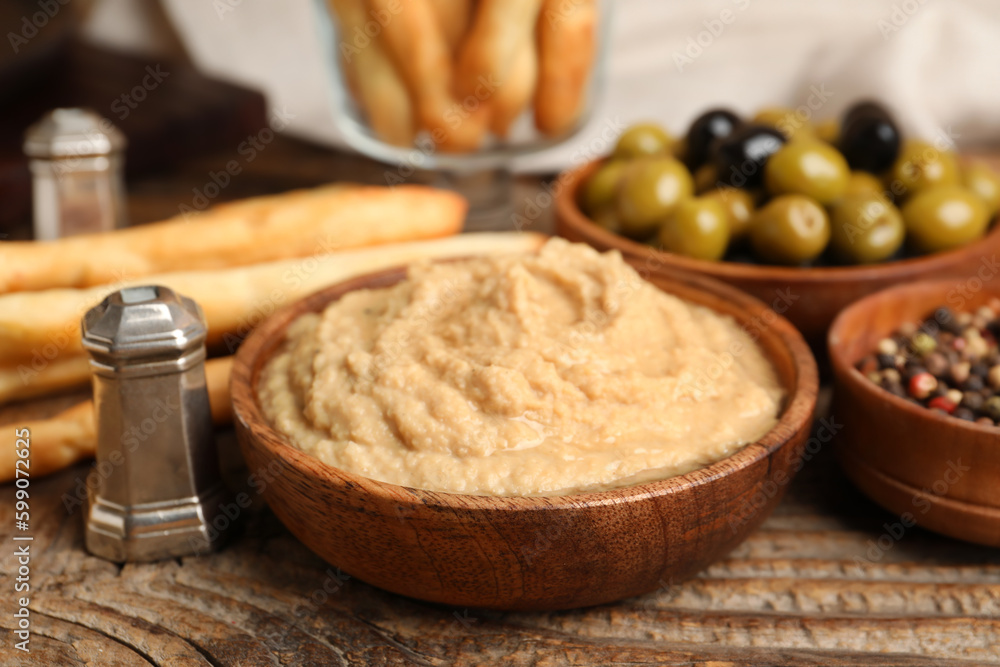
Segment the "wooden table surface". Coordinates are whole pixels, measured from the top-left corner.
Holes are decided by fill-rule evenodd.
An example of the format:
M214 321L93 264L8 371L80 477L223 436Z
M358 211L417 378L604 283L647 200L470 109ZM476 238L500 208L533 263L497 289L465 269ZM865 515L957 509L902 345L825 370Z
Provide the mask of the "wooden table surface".
M217 554L121 567L88 555L84 550L80 493L91 465L84 463L30 484L30 531L14 531L13 484L5 485L0 512L0 664L7 665L534 665L925 665L1000 665L1000 556L998 552L895 524L898 519L867 500L843 477L831 455L838 439L825 443L789 487L787 496L764 526L726 558L688 582L663 582L659 591L611 605L558 613L505 613L430 605L383 592L330 567L291 537L249 485L230 430L219 433L228 482L254 496L253 506L242 511L228 547ZM343 178L381 182L385 168L279 138L218 199L229 199ZM172 215L228 156L216 154L169 175L131 184L130 214L138 222ZM18 572L13 535L32 535L30 573L31 655L15 650L13 593ZM0 410L0 446L13 446L17 421L77 399L68 397L39 404L12 406ZM518 184L519 207L532 200L535 184L528 178ZM547 227L548 211L534 217L540 229Z

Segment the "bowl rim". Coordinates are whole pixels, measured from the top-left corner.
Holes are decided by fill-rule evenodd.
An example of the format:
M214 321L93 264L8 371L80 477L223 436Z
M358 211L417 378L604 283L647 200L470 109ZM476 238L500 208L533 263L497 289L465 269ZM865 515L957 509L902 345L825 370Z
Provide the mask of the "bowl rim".
M972 251L1000 241L1000 224L995 224L983 236L968 244L947 250L914 257L868 265L797 267L724 261L710 261L686 257L660 250L606 230L595 223L582 211L577 202L577 193L584 180L608 157L594 159L559 176L563 187L556 193L557 222L581 229L607 248L615 248L634 256L652 257L668 266L725 280L747 279L808 283L832 283L891 279L895 280L941 270L953 265Z
M905 298L913 294L936 292L940 288L951 287L968 277L957 277L912 282L883 289L853 302L838 314L831 325L827 337L827 348L834 375L840 381L858 389L871 399L881 401L904 414L917 423L942 425L973 433L999 434L1000 427L983 425L958 419L948 415L942 415L888 392L865 377L847 357L842 329L847 326L847 321L872 308L872 304L888 297ZM991 292L1000 297L1000 290L995 289ZM984 285L983 290L990 291Z
M322 477L324 483L345 484L365 489L366 494L399 503L403 500L438 509L491 511L500 509L525 511L564 510L627 503L678 493L712 482L726 475L749 467L780 450L802 431L811 428L819 386L818 370L814 357L802 336L792 324L780 315L764 325L774 333L788 352L793 366L794 389L786 399L777 423L760 438L715 463L683 474L640 484L568 495L504 496L480 495L428 490L380 481L329 465L289 444L286 438L271 425L263 414L257 390L259 370L282 342L288 325L301 314L318 311L350 291L389 286L405 278L408 267L400 266L358 276L326 287L275 312L253 330L236 352L230 384L234 423L260 446L269 449L271 454ZM743 310L767 311L767 307L754 297L721 282L693 274L680 273L670 276L655 276L660 280L691 285L700 290L712 292ZM257 363L262 354L266 360Z

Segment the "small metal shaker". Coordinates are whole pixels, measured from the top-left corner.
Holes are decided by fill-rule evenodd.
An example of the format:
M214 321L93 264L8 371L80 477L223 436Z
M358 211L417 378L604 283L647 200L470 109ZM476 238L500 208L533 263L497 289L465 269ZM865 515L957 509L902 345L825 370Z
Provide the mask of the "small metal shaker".
M230 496L220 476L204 368L206 328L200 307L193 301L161 286L124 287L87 312L82 321L83 345L91 355L98 442L96 470L98 484L88 483L90 491L86 521L86 547L91 553L116 562L154 560L212 551L219 545L222 531L212 527Z
M125 137L110 121L89 110L76 108L61 108L49 112L26 131L23 149L30 159L30 168L32 173L34 234L37 240L49 240L77 234L107 231L125 226L126 213L123 174Z

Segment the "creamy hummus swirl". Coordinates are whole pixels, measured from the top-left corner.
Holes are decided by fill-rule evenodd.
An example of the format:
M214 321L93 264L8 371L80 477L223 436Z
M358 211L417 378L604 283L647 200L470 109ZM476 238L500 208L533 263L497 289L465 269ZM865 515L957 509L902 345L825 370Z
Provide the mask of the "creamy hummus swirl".
M429 490L486 495L553 495L623 486L681 474L722 459L763 435L775 425L783 396L774 371L756 343L729 317L676 298L646 282L614 252L600 254L589 247L553 238L537 255L487 258L412 266L407 279L390 288L352 291L317 314L304 315L289 327L286 342L265 367L258 390L267 418L295 446L332 466L377 480Z

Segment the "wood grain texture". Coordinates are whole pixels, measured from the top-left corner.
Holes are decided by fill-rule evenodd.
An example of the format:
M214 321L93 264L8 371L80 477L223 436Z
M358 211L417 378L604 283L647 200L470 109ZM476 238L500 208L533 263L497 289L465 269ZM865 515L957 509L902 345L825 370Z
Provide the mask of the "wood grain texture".
M232 432L220 437L229 482L252 498L229 547L210 556L119 567L88 555L84 550L80 508L67 512L63 499L90 470L85 463L33 484L32 639L30 659L12 649L11 620L6 601L0 619L0 665L365 665L692 665L707 666L766 665L919 666L1000 665L1000 562L994 550L940 537L914 526L879 555L871 548L898 517L884 512L853 489L837 468L832 451L842 432L815 452L769 519L732 553L685 583L663 582L657 591L613 604L562 612L503 612L423 603L374 588L331 567L297 541L266 507L248 470L240 466ZM0 509L0 590L12 591L15 568L11 558L12 506L5 501Z
M977 269L982 259L1000 251L1000 225L996 225L986 237L964 247L931 255L869 266L800 268L699 260L664 252L605 230L588 219L577 204L577 190L601 162L595 161L559 177L562 185L556 200L556 232L571 240L585 242L599 249L619 249L624 255L638 258L655 270L662 268L687 270L731 284L770 304L786 293L791 300L783 314L800 330L815 350L825 351L826 333L836 314L850 303L882 289L915 280L950 276ZM994 157L991 166L1000 170L1000 162Z
M829 335L830 355L835 379L837 412L844 414L847 437L837 452L850 477L880 504L927 527L951 536L1000 547L1000 429L943 416L882 390L853 367L857 362L874 350L879 340L892 334L904 323L920 323L942 305L970 312L1000 295L1000 287L989 279L995 274L968 277L919 282L886 290L855 303L837 317ZM996 263L994 254L986 259Z
M804 341L785 319L774 318L764 304L721 283L694 276L649 276L662 290L735 318L757 341L771 361L787 397L777 425L757 442L710 466L661 481L595 493L556 497L494 497L430 492L375 481L328 466L286 444L286 439L269 425L258 402L256 387L261 369L283 342L288 325L306 312L317 312L353 289L386 287L404 278L405 268L353 279L321 291L285 309L258 327L239 349L233 368L231 391L236 432L250 471L281 475L281 481L264 489L266 500L289 529L312 550L356 577L391 591L434 602L500 609L560 609L603 603L651 591L662 581L685 579L732 550L771 512L798 468L809 433L818 388L817 367Z

